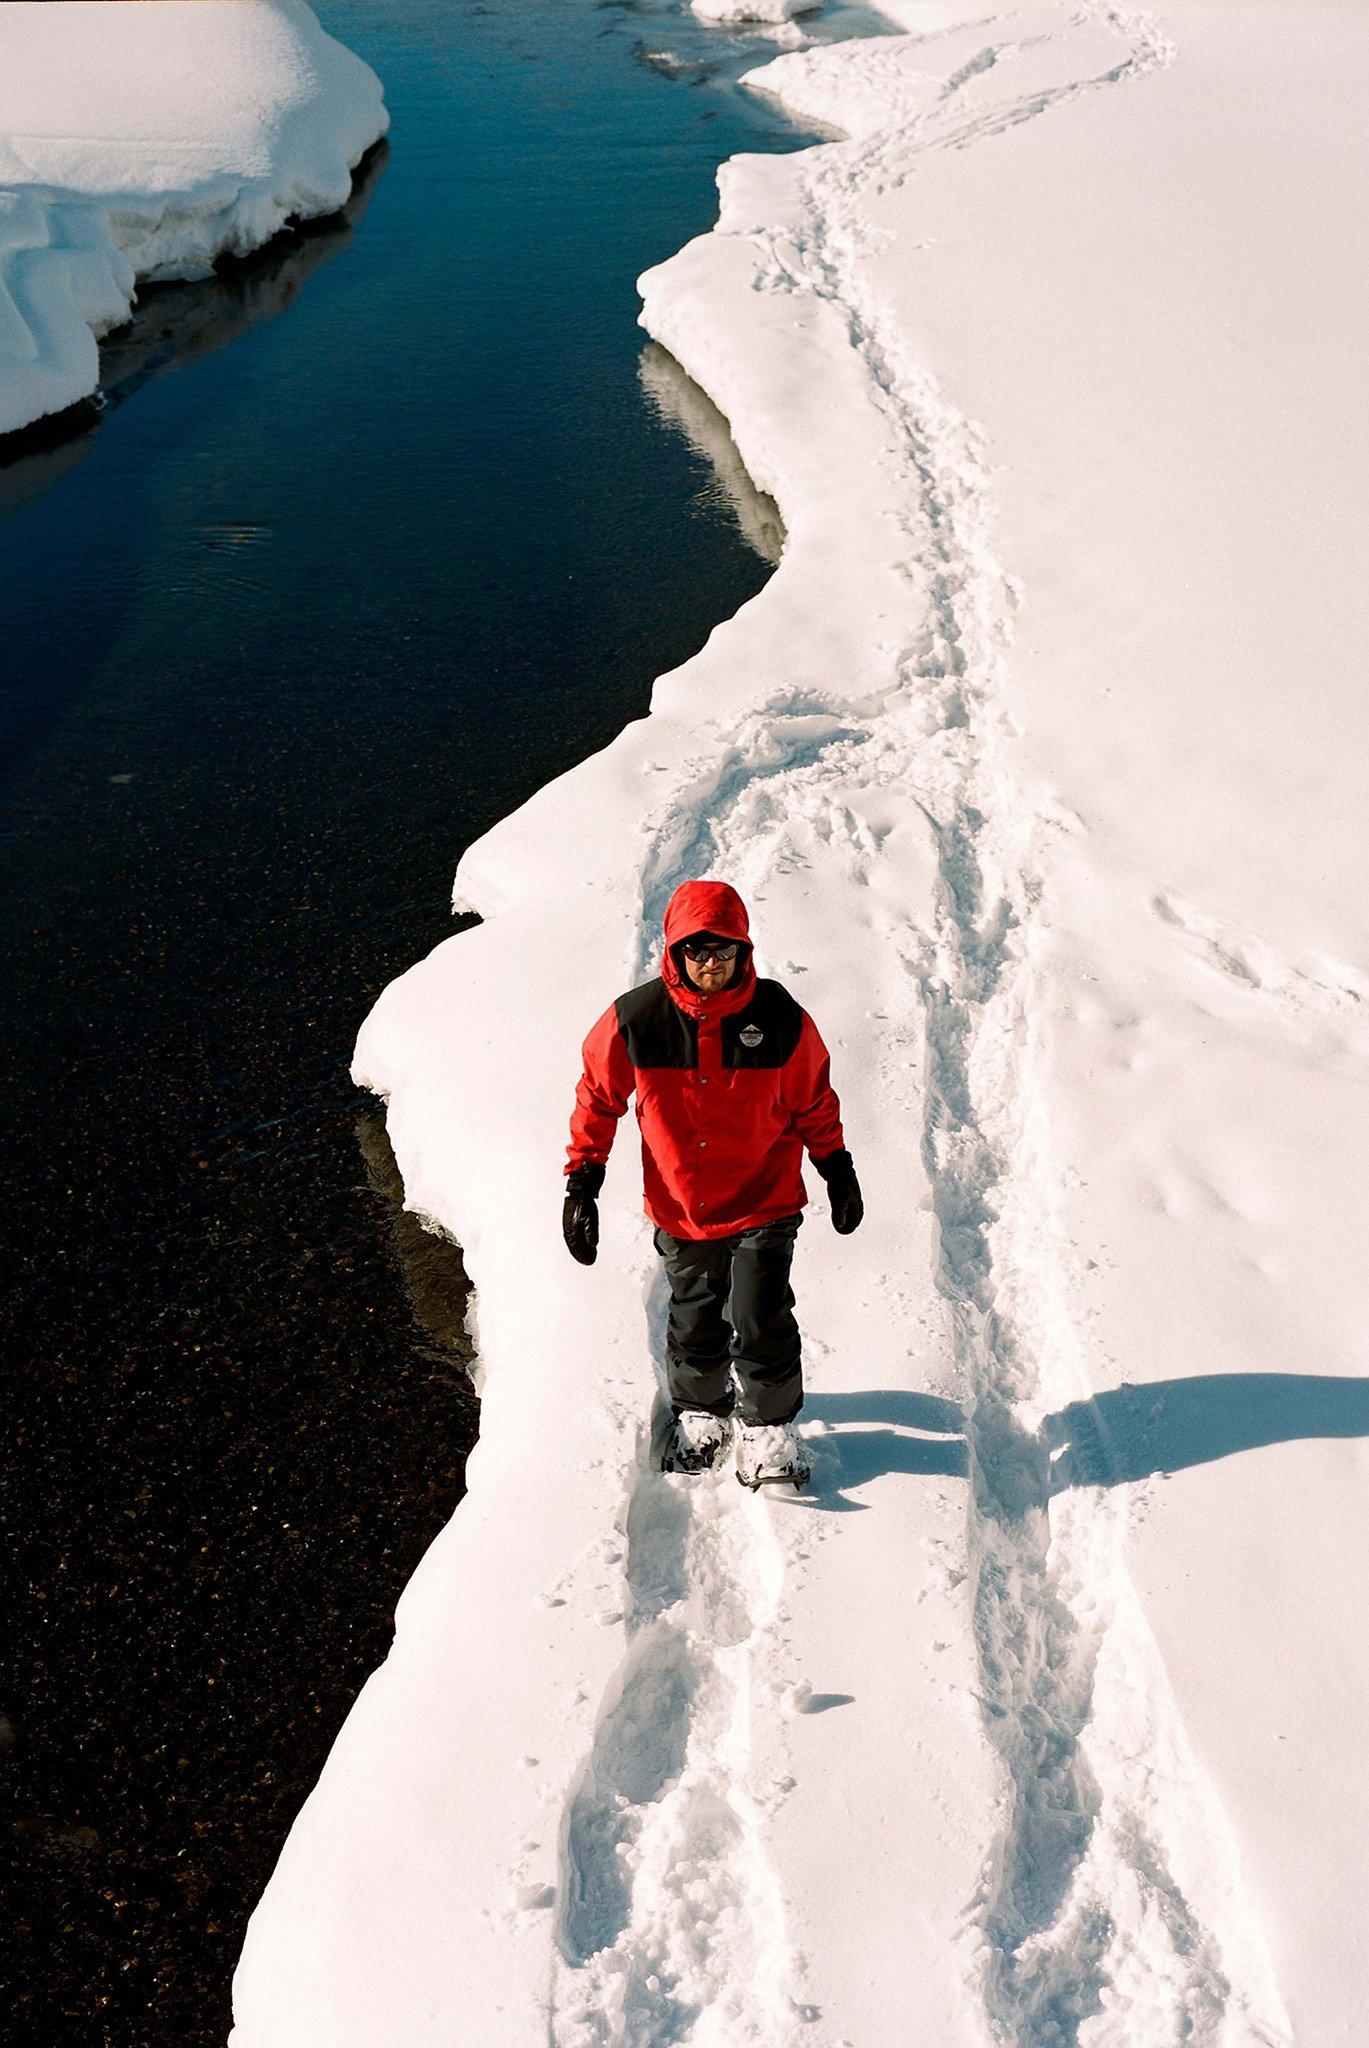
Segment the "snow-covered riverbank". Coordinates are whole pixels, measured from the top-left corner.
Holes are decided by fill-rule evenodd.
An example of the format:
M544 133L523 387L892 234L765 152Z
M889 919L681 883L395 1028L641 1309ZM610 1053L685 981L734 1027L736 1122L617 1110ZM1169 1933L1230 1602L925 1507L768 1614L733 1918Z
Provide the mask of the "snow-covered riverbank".
M0 11L0 435L90 398L98 387L98 338L128 318L138 280L205 277L221 254L249 254L290 220L330 214L344 205L356 164L388 127L379 81L365 64L326 34L304 0L148 0L120 8L89 0L51 6L37 0L14 0Z
M404 1595L393 1655L364 1691L254 1919L237 1985L239 2048L798 2043L1224 2044L1351 2043L1368 1991L1355 1921L1362 1886L1366 1267L1356 1194L1369 1128L1369 965L1356 846L1365 814L1362 413L1365 24L1325 6L1028 7L993 17L897 0L908 35L780 57L754 83L850 139L724 169L720 226L643 281L646 325L712 396L788 530L768 588L655 692L652 715L491 833L462 862L456 894L485 918L389 988L361 1033L357 1077L384 1094L409 1205L460 1237L477 1291L485 1405L466 1500ZM763 969L789 979L829 1036L870 1214L858 1237L837 1240L815 1202L797 1261L819 1479L812 1499L772 1502L654 1474L643 1455L660 1300L627 1141L610 1168L600 1264L576 1269L559 1245L557 1174L580 1036L610 995L650 970L662 904L681 877L722 874L751 899Z

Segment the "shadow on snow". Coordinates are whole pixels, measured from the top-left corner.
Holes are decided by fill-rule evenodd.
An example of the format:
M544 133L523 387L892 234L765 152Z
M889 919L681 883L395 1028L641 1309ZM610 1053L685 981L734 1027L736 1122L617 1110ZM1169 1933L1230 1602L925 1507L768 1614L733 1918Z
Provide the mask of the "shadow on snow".
M1071 1403L1043 1420L1038 1440L1047 1462L1047 1493L1051 1497L1072 1487L1123 1485L1284 1442L1369 1436L1369 1378L1258 1372L1230 1372L1118 1387ZM845 1493L885 1474L965 1477L969 1471L964 1412L954 1401L930 1394L888 1389L849 1394L809 1394L805 1415L823 1425L821 1490L811 1504L842 1512L862 1507Z

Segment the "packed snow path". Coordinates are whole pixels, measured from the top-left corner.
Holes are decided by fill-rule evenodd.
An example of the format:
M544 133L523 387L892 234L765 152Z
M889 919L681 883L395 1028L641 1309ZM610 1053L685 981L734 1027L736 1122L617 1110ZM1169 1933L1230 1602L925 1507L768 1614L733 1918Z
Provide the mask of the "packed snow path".
M1342 1199L1365 1134L1368 991L1335 891L1280 896L1259 870L1261 752L1219 754L1198 794L1164 720L1171 693L1214 731L1226 712L1197 668L1156 660L1134 680L1109 633L1161 604L1108 564L1142 562L1166 462L1191 489L1205 449L1126 415L1153 366L1116 341L1059 372L1052 322L1083 327L1113 293L1141 328L1183 283L1179 252L1210 230L1190 163L1234 29L1182 7L1180 43L1127 10L1035 6L980 20L910 6L915 35L781 57L755 83L848 139L725 168L719 229L643 280L646 326L714 397L789 534L768 588L655 693L651 716L494 831L462 861L457 898L486 919L389 988L361 1034L357 1076L384 1094L410 1206L460 1237L477 1290L485 1405L468 1498L404 1595L393 1654L364 1692L253 1923L237 1987L238 2048L481 2042L578 2048L931 2042L1124 2048L1351 2042L1365 1991L1354 1934L1356 1692L1363 1628L1272 1563L1260 1504L1279 1475L1282 1547L1329 1550L1362 1585L1364 1385L1351 1376L1365 1289ZM554 1182L580 1036L610 994L651 972L663 904L681 878L727 877L751 902L763 969L790 982L825 1028L869 1207L859 1236L837 1241L815 1203L795 1267L808 1354L812 1494L778 1499L656 1472L647 1385L662 1312L626 1131L608 1176L600 1264L576 1270L558 1244ZM1322 59L1277 16L1287 40L1236 67L1259 110ZM1245 667L1285 770L1316 707L1303 689L1286 746L1274 671ZM1214 565L1250 552L1230 486L1202 532ZM1196 640L1226 577L1215 569L1163 607ZM1355 1307L1306 1302L1328 1235ZM1197 252L1218 333L1230 331L1216 235ZM1018 466L951 401L950 384L980 392ZM1214 341L1199 325L1169 383L1179 405ZM1268 1798L1282 1739L1298 1743L1299 1799ZM1175 1556L1214 1579L1219 1597L1200 1628ZM1206 820L1237 836L1243 799L1259 814L1235 871ZM1240 596L1280 632L1262 557ZM1160 1496L1120 1484L1186 1466L1193 1483ZM1191 222L1164 217L1146 182L1182 189ZM977 286L997 307L966 341L963 302ZM1083 189L1094 212L1062 251L1061 221ZM1098 669L1129 693L1114 739ZM1291 335L1270 316L1267 350L1286 376ZM1286 173L1256 158L1244 197ZM1327 497L1344 532L1358 482ZM1145 808L1158 775L1178 823ZM1261 1751L1240 1709L1256 1690Z

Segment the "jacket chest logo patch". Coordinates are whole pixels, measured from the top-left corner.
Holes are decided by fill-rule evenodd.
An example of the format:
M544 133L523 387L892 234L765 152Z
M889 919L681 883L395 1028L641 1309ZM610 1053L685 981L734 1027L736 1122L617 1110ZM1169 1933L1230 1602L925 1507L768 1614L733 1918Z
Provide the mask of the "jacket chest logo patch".
M764 1034L755 1024L748 1024L739 1033L740 1043L748 1048L755 1048L762 1043Z

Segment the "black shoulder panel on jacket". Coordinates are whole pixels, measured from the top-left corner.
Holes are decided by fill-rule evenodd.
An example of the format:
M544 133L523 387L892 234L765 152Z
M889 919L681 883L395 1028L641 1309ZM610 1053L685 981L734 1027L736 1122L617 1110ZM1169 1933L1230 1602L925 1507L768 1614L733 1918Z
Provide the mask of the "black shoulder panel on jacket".
M745 1009L722 1020L722 1059L725 1067L776 1068L784 1066L797 1048L805 1015L799 1003L779 984L770 980L758 980L752 1000Z
M634 1067L692 1069L698 1066L698 1041L696 1024L672 1000L663 980L658 977L618 998L615 1006L619 1027Z

